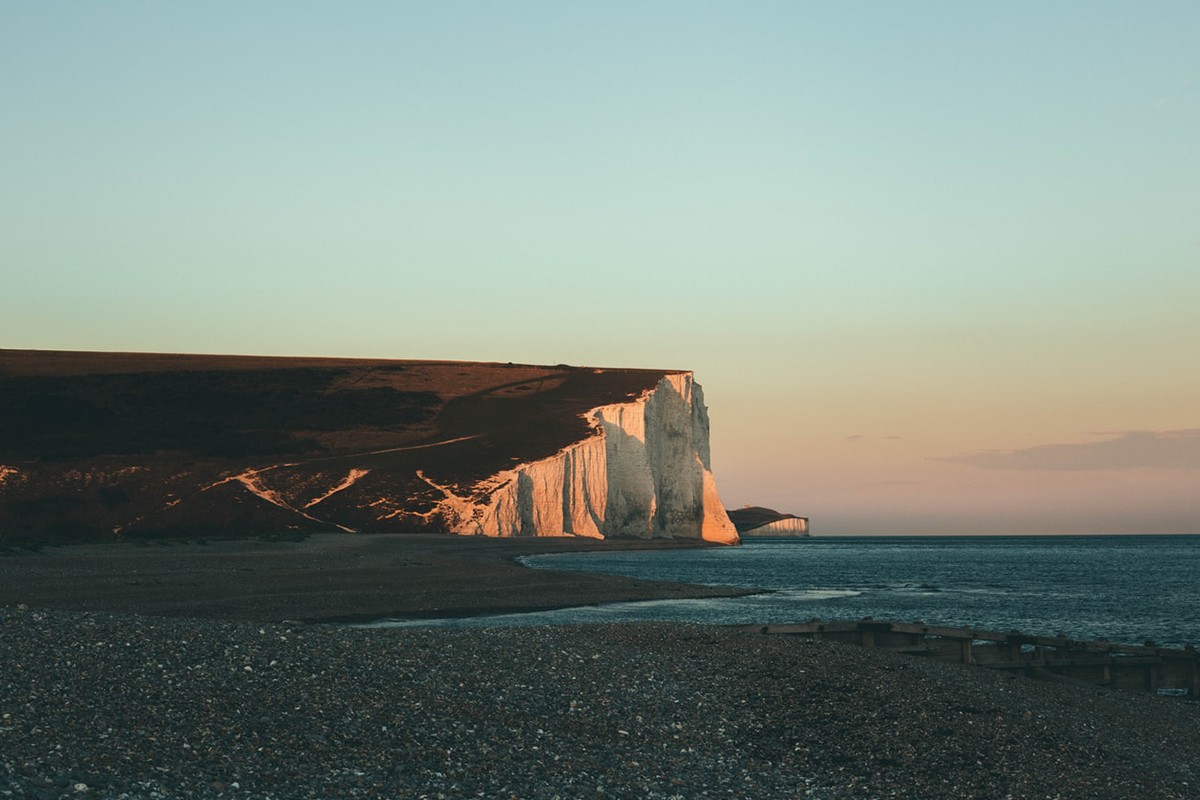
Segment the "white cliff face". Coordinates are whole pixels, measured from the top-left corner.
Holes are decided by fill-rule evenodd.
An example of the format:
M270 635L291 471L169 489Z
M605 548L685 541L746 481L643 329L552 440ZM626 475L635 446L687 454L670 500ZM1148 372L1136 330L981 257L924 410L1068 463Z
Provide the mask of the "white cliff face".
M655 388L633 401L593 408L588 415L595 434L549 457L502 473L476 488L474 501L458 497L442 486L447 495L439 510L454 533L496 536L549 536L570 535L591 537L688 538L733 544L739 538L720 501L711 471L708 418L701 390L690 372L666 375Z

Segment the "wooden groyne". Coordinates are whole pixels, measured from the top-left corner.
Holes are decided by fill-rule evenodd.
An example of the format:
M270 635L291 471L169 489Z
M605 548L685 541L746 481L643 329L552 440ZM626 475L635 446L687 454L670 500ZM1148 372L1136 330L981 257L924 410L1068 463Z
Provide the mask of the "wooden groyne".
M1028 635L1018 631L1000 632L865 619L857 621L746 626L747 630L764 634L783 635L850 643L939 660L1003 670L1040 679L1092 684L1121 690L1200 697L1200 655L1194 646L1176 649L1156 647L1151 641L1143 645L1116 644L1103 639L1083 641L1063 637Z

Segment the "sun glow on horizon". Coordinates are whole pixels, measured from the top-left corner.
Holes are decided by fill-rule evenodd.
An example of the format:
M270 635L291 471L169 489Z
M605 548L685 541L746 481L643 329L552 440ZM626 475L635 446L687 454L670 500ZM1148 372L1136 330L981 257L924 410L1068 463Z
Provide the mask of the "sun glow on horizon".
M1199 320L1200 94L1199 6L1187 2L1012 4L1003 7L680 3L551 6L521 2L459 8L434 4L175 4L154 9L122 0L100 6L11 5L0 12L0 88L8 112L0 200L0 342L5 348L345 356L694 369L713 418L713 474L727 505L760 504L811 517L815 532L1200 532L1200 419Z

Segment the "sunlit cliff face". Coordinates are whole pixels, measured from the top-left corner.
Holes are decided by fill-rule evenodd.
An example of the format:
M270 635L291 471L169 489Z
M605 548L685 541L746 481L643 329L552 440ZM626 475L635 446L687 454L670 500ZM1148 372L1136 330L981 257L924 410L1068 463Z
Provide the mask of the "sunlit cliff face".
M666 375L655 388L632 401L596 407L588 414L596 434L549 457L497 475L478 487L477 499L466 499L439 485L446 496L440 507L454 533L500 536L572 535L593 537L690 538L733 544L739 540L718 496L710 465L708 418L701 391L689 372Z

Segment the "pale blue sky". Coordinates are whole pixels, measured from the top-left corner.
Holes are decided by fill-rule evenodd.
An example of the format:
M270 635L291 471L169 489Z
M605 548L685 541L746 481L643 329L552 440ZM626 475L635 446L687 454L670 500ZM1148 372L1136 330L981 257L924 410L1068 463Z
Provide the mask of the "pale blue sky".
M762 502L809 515L828 532L1131 528L1158 514L1157 529L1200 531L1199 470L1142 468L1098 482L1086 469L1022 475L981 467L974 453L1096 441L1095 433L1200 429L1200 4L1192 2L960 3L258 3L0 3L0 347L445 358L695 369L712 405L717 479L727 503Z

